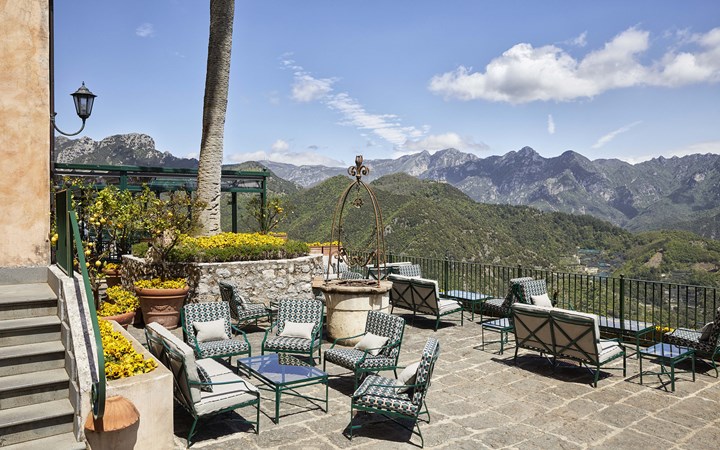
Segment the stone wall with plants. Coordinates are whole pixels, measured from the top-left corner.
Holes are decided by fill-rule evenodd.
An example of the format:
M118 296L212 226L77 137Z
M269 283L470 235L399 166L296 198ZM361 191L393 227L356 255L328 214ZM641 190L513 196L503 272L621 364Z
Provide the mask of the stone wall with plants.
M187 301L192 302L218 301L220 297L218 281L223 280L234 281L238 286L242 294L252 301L261 301L268 305L272 301L286 298L301 299L313 298L312 285L312 278L323 273L322 255L310 255L289 259L211 263L176 263L168 268L172 277L186 277L190 290ZM123 255L123 285L130 290L135 281L153 277L152 268L146 264L144 259L128 255Z

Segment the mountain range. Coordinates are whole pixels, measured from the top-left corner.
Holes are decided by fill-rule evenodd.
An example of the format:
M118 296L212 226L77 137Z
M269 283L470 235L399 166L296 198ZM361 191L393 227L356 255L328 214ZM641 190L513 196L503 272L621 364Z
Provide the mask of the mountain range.
M366 160L364 164L372 170L365 180L370 181L392 173L404 173L418 178L443 182L456 187L474 200L481 203L531 206L542 210L591 215L632 231L667 229L689 230L712 239L720 238L720 155L710 154L667 158L661 157L633 165L616 159L591 160L573 151L567 151L556 157L544 158L528 146L501 156L480 157L454 149L441 150L431 154L426 151L393 159ZM73 140L58 136L56 143L57 161L91 164L111 164L177 167L197 167L197 160L176 157L169 153L156 150L154 142L149 136L134 133L109 137L100 141L84 138ZM347 168L288 164L259 160L259 166L268 168L276 176L305 188L311 187L333 176L346 173ZM287 183L271 183L282 192L293 191Z

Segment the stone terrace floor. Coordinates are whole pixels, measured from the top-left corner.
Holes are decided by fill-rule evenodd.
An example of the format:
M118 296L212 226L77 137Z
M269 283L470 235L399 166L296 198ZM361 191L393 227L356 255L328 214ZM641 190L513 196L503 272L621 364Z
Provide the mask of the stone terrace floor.
M716 449L720 440L720 383L710 365L698 359L696 382L687 374L679 375L674 393L655 376L644 376L644 385L639 384L637 359L629 356L627 376L622 377L622 359L603 370L597 389L593 388L591 372L570 362L560 362L554 374L548 361L536 353L520 350L517 366L513 361L513 335L504 355L498 355L499 344L489 344L484 351L480 347L480 325L466 320L464 326L449 321L433 332L434 321L419 318L411 326L411 314L405 314L407 322L400 359L403 366L416 361L427 338L433 335L440 340L441 352L426 400L432 421L420 424L427 448L467 449L497 448L540 449L611 448ZM351 441L343 434L348 424L353 381L351 376L337 377L344 370L329 363L329 413L324 413L319 405L291 396L282 396L279 425L268 418L274 411L273 393L262 389L260 434L256 436L251 427L239 421L240 414L254 419L254 409L246 408L224 414L202 424L192 448L205 449L241 448L245 450L274 448L289 449L373 449L418 448L420 439L380 416L364 414L355 419L364 424ZM192 418L176 404L175 413L175 444L184 449ZM267 323L245 327L255 355L260 353L260 346ZM301 388L302 394L322 396L324 387L320 385ZM143 330L130 327L130 331L144 343ZM644 363L644 370L654 370L659 367L650 361ZM485 332L486 340L497 340L497 334ZM393 377L391 372L382 375Z

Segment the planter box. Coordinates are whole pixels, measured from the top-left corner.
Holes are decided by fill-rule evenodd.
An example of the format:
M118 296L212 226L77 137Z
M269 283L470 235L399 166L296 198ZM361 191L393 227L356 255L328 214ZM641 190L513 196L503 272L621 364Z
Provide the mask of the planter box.
M107 397L118 395L126 398L134 404L139 413L139 422L123 431L102 433L86 431L86 438L92 448L155 449L172 448L174 439L173 424L173 378L171 372L156 360L158 367L152 372L116 380L109 380L107 384ZM154 359L152 355L134 338L116 322L112 322L113 328L123 334L132 344L136 351L146 358Z

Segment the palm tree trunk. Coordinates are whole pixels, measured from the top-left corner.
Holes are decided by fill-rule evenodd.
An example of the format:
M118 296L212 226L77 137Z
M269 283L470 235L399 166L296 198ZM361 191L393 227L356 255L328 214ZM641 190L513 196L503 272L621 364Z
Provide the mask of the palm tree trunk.
M228 96L235 0L210 0L210 27L203 115L203 124L197 183L197 198L206 204L205 208L199 212L200 235L212 235L220 232L220 207L221 171L223 156L223 142Z

